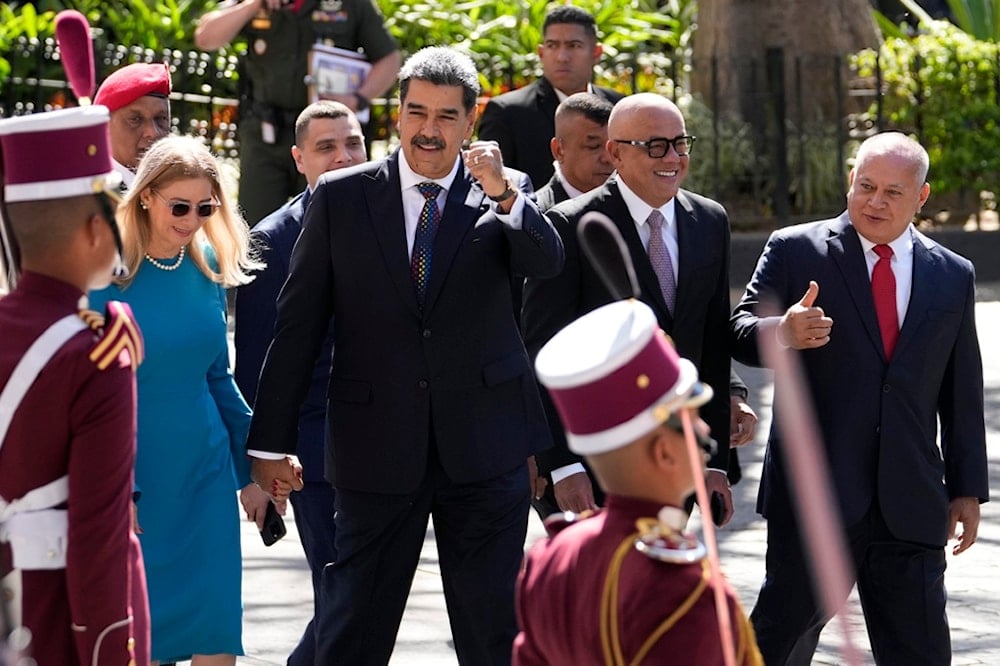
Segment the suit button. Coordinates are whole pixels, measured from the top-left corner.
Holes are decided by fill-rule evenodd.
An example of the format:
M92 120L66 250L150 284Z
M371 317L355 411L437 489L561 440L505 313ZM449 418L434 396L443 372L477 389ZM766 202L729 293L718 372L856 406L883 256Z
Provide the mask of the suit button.
M419 388L423 389L427 389L430 383L426 380L419 380L418 384Z
M431 331L428 329L422 330L422 334L423 338L427 339L431 337Z
M889 384L884 384L882 388L883 393L888 393L892 390Z

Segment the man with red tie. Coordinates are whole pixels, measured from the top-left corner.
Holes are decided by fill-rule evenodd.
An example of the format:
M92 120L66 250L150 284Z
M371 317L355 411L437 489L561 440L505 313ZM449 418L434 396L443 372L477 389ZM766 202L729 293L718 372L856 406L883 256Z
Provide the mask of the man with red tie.
M860 146L850 180L846 212L838 218L783 229L773 233L731 321L736 360L761 366L760 343L768 339L798 353L820 430L875 659L880 664L949 664L952 652L945 609L945 544L956 537L955 555L967 550L976 540L981 504L988 499L982 368L974 317L975 278L972 264L918 232L911 222L929 196L927 151L903 134L888 132L871 137ZM789 488L795 471L786 466L782 433L772 427L756 508L768 521L767 574L751 617L766 664L809 664L826 620L812 588ZM778 378L775 395L791 390ZM765 316L770 309L783 315Z

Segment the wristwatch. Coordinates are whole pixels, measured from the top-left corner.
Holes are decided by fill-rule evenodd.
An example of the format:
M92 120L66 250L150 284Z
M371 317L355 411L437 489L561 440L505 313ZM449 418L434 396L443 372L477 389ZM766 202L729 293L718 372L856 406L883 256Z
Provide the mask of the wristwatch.
M360 93L354 92L353 94L355 98L356 102L356 111L362 111L366 109L370 106L370 101Z
M491 200L498 203L502 202L516 195L516 191L513 189L512 185L508 179L505 179L506 188L504 192L495 196L487 194L487 197Z

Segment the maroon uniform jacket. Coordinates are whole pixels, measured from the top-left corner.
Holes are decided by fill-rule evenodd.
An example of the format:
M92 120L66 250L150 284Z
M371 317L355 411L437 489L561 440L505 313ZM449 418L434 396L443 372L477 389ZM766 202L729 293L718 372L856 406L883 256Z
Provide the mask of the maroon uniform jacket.
M27 391L14 415L0 451L0 495L8 503L63 476L68 476L68 500L57 508L67 509L66 568L42 570L22 569L21 623L30 630L33 638L28 651L40 666L82 664L148 664L148 606L140 549L130 523L135 452L135 387L131 353L112 346L99 356L92 354L103 340L90 328L82 328L53 355ZM71 285L37 274L25 273L14 291L0 300L0 390L7 385L12 372L31 344L56 321L77 312L83 294ZM9 566L10 550L3 543L4 564Z
M514 643L514 666L580 666L622 663L720 665L724 663L713 591L706 561L683 564L667 563L648 557L634 548L638 518L655 518L661 506L644 500L608 495L606 509L569 526L534 546L526 558L517 587L517 609L520 632ZM737 661L741 665L762 664L749 623L733 591L725 582ZM609 582L618 587L611 614L602 612L602 599ZM620 547L626 549L619 568L613 565ZM618 649L622 660L604 658L609 645L613 656Z

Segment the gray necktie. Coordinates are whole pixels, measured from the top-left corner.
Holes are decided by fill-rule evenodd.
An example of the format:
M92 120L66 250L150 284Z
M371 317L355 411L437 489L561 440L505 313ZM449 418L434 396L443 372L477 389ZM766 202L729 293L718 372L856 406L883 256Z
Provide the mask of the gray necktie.
M648 247L649 258L657 277L664 300L670 313L673 314L676 300L676 285L671 258L663 238L662 228L665 223L665 219L659 210L653 209L646 221L650 229L650 237Z

